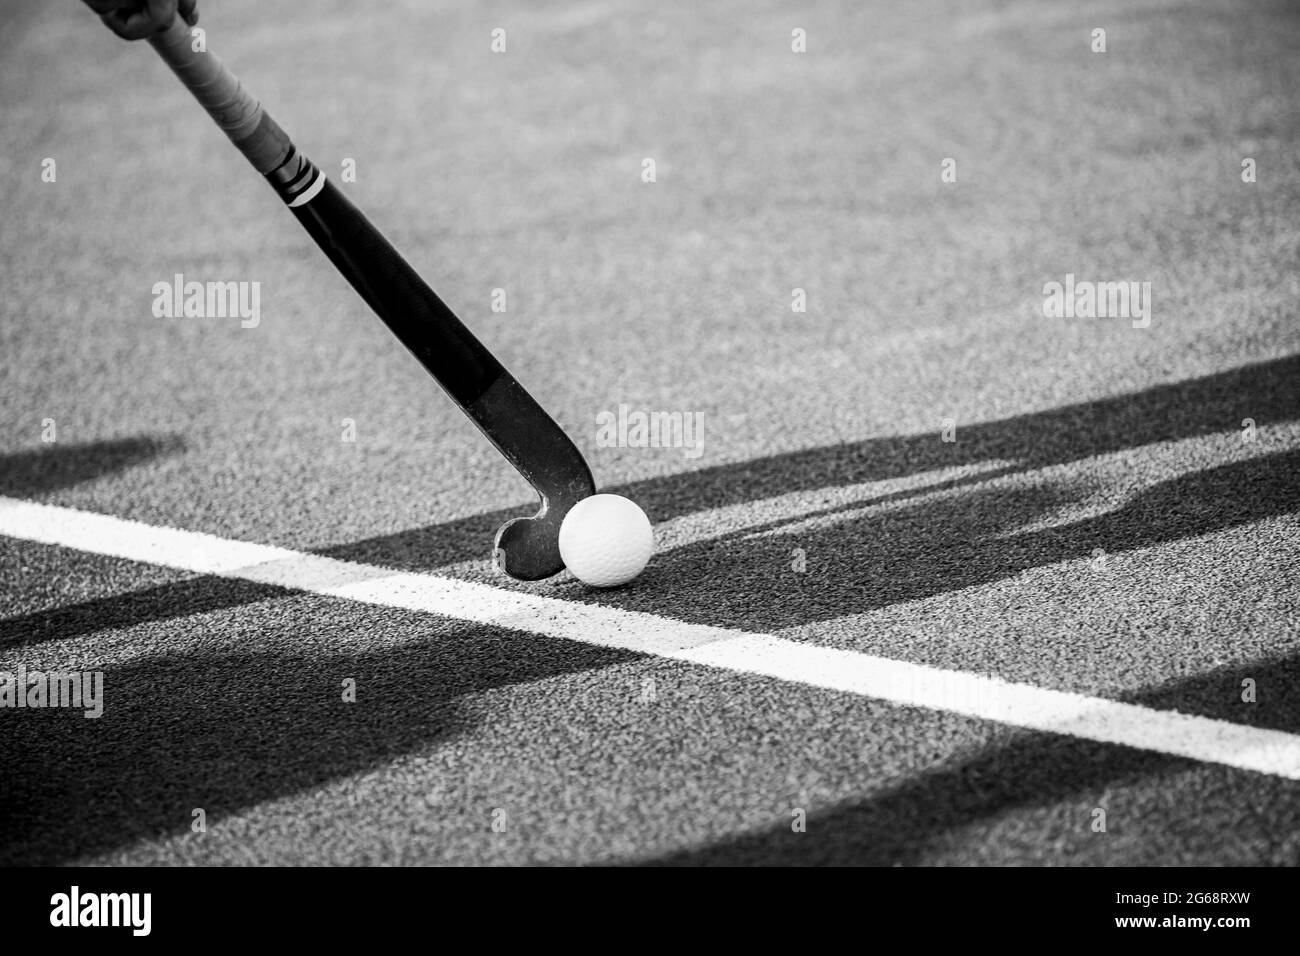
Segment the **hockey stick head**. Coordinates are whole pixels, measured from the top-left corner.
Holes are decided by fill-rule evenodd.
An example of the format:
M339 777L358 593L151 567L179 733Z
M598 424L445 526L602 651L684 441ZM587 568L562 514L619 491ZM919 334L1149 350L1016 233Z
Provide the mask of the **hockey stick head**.
M558 545L560 525L573 506L596 492L594 480L582 455L557 423L506 373L467 409L476 423L540 496L541 506L535 515L510 519L497 530L494 546L494 564L507 575L520 580L537 580L555 575L565 568Z
M511 577L521 580L537 580L552 576L564 569L564 563L560 555L558 543L559 529L564 517L580 498L554 503L544 494L542 507L536 515L511 519L501 526L496 535L494 547L494 562L499 569Z

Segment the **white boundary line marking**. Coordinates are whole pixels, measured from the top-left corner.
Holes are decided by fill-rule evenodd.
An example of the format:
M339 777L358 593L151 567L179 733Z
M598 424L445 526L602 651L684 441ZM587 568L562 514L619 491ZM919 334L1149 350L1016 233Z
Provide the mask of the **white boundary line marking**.
M0 496L0 535L198 573L269 584L381 606L419 611L604 647L616 648L884 700L897 705L923 707L1025 728L1151 751L1300 781L1300 735L1043 688L759 634L682 622L644 613L564 601L431 574L400 572L304 553Z

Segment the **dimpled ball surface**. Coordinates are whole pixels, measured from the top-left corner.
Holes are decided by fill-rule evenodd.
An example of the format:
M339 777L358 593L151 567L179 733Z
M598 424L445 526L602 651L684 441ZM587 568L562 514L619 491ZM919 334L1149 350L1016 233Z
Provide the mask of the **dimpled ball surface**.
M626 583L636 577L648 563L654 548L653 531L648 517L636 503L621 496L609 494L597 494L584 499L572 508L563 520L559 534L559 549L566 566L573 575L586 584L597 587L612 587Z

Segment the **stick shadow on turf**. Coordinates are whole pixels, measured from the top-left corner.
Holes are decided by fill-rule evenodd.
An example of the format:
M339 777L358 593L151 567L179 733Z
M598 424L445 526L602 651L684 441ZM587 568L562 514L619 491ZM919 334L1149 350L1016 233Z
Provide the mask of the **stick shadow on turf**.
M37 449L0 455L0 494L16 497L32 497L85 483L103 476L138 466L159 458L180 453L185 447L182 435L144 435L85 443L54 442Z

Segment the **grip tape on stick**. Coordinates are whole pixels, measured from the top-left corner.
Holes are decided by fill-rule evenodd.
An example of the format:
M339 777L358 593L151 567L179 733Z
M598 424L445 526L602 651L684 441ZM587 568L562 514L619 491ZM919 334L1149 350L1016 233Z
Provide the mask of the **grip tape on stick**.
M191 29L177 16L167 28L153 35L149 41L163 59L235 145L260 173L268 174L283 164L292 152L292 145L287 135L263 109L257 99L244 89L238 80L213 53L194 50Z
M265 178L345 278L452 397L483 427L473 403L506 373L503 367L357 208L332 185L322 171L305 156L215 54L194 50L191 29L177 16L168 28L150 38L151 44L185 86Z

